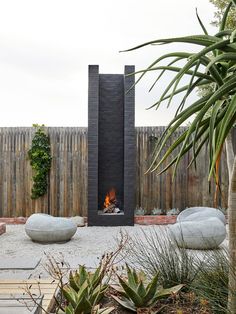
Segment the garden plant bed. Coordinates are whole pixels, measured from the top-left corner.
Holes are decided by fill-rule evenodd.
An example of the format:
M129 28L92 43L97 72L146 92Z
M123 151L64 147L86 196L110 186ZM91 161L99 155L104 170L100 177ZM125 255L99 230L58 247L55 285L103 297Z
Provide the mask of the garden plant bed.
M198 300L193 292L185 293L181 292L181 293L174 297L169 297L168 299L164 299L158 302L156 307L152 308L154 312L164 314L181 313L188 314L192 313L205 314L212 314L209 308L206 300ZM104 298L102 302L103 307L114 307L113 314L129 314L134 312L129 311L125 309L120 305L116 302L114 300L111 295L118 295L116 291L110 287L106 293ZM137 313L149 313L147 309L139 309Z
M8 225L8 232L2 237L1 250L1 258L7 257L12 259L21 258L31 259L35 257L41 258L41 262L35 269L27 271L6 270L0 271L0 279L7 279L12 278L19 279L30 278L34 279L43 278L48 278L48 274L44 267L48 257L44 254L51 254L57 258L59 262L66 261L72 270L78 269L78 265L86 265L89 270L94 270L97 266L101 257L102 252L108 252L117 246L117 237L120 236L120 227L88 227L78 229L72 240L62 245L58 244L42 245L31 241L24 232L24 224ZM187 313L201 313L209 314L213 313L208 308L208 302L201 296L196 297L193 293L189 293L181 292L179 297L171 298L170 297L157 304L157 309L161 309L159 313ZM133 227L122 227L123 231L127 233L131 239L138 241L139 245L136 251L132 251L131 258L136 252L143 256L143 252L138 250L149 244L148 239L153 235L156 241L156 235L159 235L161 243L165 244L164 236L167 226L158 225L154 226L142 225L136 225ZM110 295L117 293L111 287L107 292L102 302L103 307L109 306L116 307L112 313L123 314L133 313L128 312L117 303ZM131 246L127 246L127 250L124 250L124 255L121 255L122 259L122 263L127 262L133 267L132 261L128 259L127 252L130 252L130 247L135 248L132 241ZM139 313L146 313L148 312L140 309ZM143 237L145 231L149 238ZM61 254L63 248L63 258ZM109 237L112 233L113 237ZM143 242L140 242L141 238ZM148 252L150 252L150 246Z

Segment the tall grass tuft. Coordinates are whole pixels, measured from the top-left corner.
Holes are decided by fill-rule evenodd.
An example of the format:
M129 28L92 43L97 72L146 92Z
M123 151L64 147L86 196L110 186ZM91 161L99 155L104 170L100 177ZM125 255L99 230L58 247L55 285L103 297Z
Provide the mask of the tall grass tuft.
M235 314L227 311L227 302L229 290L228 284L229 264L229 258L228 251L223 248L214 250L202 251L185 249L178 246L169 235L165 228L156 230L154 226L150 231L143 231L141 235L135 235L130 239L125 248L126 260L131 266L144 271L149 277L154 276L159 272L159 279L164 288L180 284L185 284L183 291L193 291L200 303L206 301L213 314Z
M148 232L143 230L142 235L134 235L126 246L126 259L129 264L145 272L149 277L154 276L159 272L159 279L164 288L172 287L174 285L181 284L185 284L185 290L189 288L199 271L201 267L201 263L197 263L191 251L178 247L174 241L170 238L166 229L162 229L158 228L158 232L154 227Z
M217 249L219 250L209 251L205 253L205 261L192 284L192 288L196 294L199 298L207 300L213 312L217 314L229 313L227 310L227 302L229 289L228 286L229 260L228 252L224 249Z

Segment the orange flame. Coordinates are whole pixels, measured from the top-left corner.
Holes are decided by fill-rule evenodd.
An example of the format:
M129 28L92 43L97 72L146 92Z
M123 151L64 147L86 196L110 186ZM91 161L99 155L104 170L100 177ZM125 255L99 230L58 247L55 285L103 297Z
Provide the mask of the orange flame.
M104 208L106 208L112 204L116 199L116 193L114 188L112 188L106 195L104 203Z

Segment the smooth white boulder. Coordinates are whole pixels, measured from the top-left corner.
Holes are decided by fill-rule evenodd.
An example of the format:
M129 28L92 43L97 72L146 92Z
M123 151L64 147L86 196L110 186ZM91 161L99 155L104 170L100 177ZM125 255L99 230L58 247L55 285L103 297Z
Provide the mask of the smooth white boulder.
M75 216L68 218L73 222L79 227L84 227L85 225L85 221L84 217L80 216Z
M72 221L66 218L56 217L51 216L46 214L32 214L27 220L25 227L25 231L28 236L35 242L48 243L52 243L65 242L70 240L76 232L77 228L76 224Z
M206 207L191 207L183 211L178 215L176 224L169 227L170 232L171 236L177 243L180 247L184 247L190 249L215 249L225 240L226 236L226 220L224 214L219 210L214 208Z
M197 249L201 250L210 249L215 249L225 240L226 236L226 228L222 221L216 217L212 217L207 219L194 221L183 221L175 224L169 227L171 237L177 242L178 246L190 249Z
M225 215L218 209L209 207L192 207L186 209L179 214L177 218L177 222L190 221L197 221L210 218L213 217L220 219L225 225L226 223Z

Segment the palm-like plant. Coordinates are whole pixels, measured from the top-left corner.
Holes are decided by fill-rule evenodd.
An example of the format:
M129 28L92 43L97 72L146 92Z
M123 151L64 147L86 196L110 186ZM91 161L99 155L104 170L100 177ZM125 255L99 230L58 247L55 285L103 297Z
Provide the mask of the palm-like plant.
M227 16L232 5L236 5L236 0L231 0L222 19L218 33L213 36L209 36L206 29L198 16L199 22L204 32L204 35L199 35L165 39L160 39L145 43L129 50L129 51L149 45L156 45L174 43L178 42L187 43L202 47L197 53L181 52L173 52L162 56L156 60L146 69L135 73L141 73L138 82L147 72L154 71L161 71L157 78L152 86L152 89L166 71L176 72L176 74L167 86L159 99L152 107L158 108L163 101L167 100L169 106L176 94L185 93L174 118L169 124L158 142L154 152L152 161L148 170L153 171L157 170L162 173L174 164L174 174L179 163L183 155L191 149L193 152L193 157L189 164L194 163L201 149L205 143L209 143L209 157L210 161L209 178L213 175L218 184L218 169L220 157L223 145L235 122L236 118L236 30L230 29L225 29ZM229 246L230 254L231 272L236 272L236 158L234 158L234 163L230 182L229 205ZM189 95L197 88L204 85L214 83L214 90L188 106L186 105L186 101ZM232 273L229 274L229 289L228 308L231 313L236 313L236 280ZM190 119L192 117L192 121L187 129L171 146L166 148L166 143L173 133L184 123ZM190 79L187 85L180 86L180 84L187 75ZM161 167L168 157L172 157L169 163L162 168ZM167 65L160 65L163 60L170 60ZM180 147L180 150L175 154L176 149ZM180 61L185 64L178 65ZM165 148L164 156L162 153ZM207 114L210 110L211 114Z

